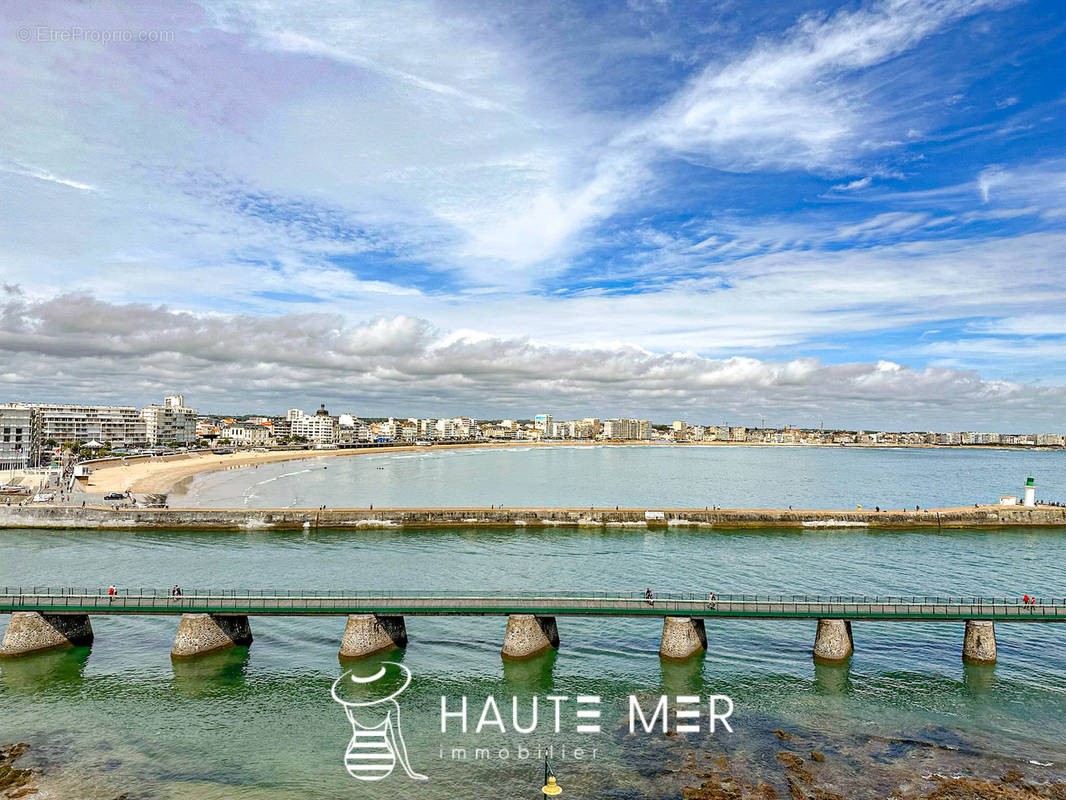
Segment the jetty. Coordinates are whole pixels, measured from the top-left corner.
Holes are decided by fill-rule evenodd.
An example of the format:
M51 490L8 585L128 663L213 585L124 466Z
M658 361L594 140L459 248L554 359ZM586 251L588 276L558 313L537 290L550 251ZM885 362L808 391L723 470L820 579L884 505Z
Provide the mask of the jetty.
M725 528L778 527L807 528L973 528L1031 526L1066 526L1066 506L979 505L917 510L827 510L687 508L509 507L429 508L248 508L244 509L113 507L34 504L0 506L0 528L210 530L333 528L562 525L567 526L649 527L658 526L719 526Z
M964 623L962 656L967 662L988 664L996 661L995 623L1066 622L1066 598L1028 600L1018 598L911 596L724 595L669 592L650 596L640 592L466 592L246 589L191 589L176 596L167 590L154 588L122 589L113 594L101 588L51 587L0 587L0 612L12 614L0 646L0 656L15 657L57 648L91 644L93 637L90 615L180 615L171 656L182 659L252 642L251 616L347 616L339 657L359 658L408 645L405 616L506 616L507 622L501 654L504 659L524 659L560 645L557 616L661 618L663 624L659 656L679 661L702 653L708 646L706 623L758 619L818 621L812 655L820 663L845 663L855 651L851 623L869 621Z

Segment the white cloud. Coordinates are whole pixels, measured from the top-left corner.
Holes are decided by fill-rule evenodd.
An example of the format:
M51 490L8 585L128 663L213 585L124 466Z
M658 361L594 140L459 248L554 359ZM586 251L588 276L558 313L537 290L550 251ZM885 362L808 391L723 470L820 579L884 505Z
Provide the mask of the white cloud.
M842 10L830 16L811 14L804 17L782 40L764 40L744 57L728 63L710 65L644 126L645 135L658 145L729 169L794 168L839 172L864 150L875 150L895 144L892 133L878 134L888 112L870 106L867 87L854 77L857 73L908 51L925 38L963 17L1003 4L994 0L949 0L935 3L922 0L888 0L852 11Z
M871 175L858 179L842 184L834 185L831 190L843 192L853 191L865 188L871 184L873 179Z
M82 191L91 192L96 191L93 186L57 176L39 167L14 163L8 164L0 163L0 171L15 175L29 177L41 181L57 184Z
M749 413L753 406L780 414L812 414L831 406L839 417L879 425L930 424L957 415L1034 415L1041 420L1056 420L1049 408L1066 398L1065 387L1036 388L1008 381L983 379L974 371L938 368L913 369L895 362L827 364L811 357L780 361L744 357L710 358L687 352L658 352L627 344L576 346L494 336L474 330L447 333L422 320L400 317L347 325L333 315L288 315L270 318L193 314L147 305L110 305L84 295L67 295L39 303L15 296L0 307L0 371L16 370L21 380L15 399L109 399L142 403L165 391L183 388L204 408L280 408L315 397L339 401L363 413L515 413L544 405L593 413Z

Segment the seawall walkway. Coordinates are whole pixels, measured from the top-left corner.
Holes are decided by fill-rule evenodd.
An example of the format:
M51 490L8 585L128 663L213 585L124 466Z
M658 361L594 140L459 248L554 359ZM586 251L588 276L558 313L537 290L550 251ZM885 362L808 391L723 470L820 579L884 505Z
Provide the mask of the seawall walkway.
M1032 526L1066 526L1066 507L973 506L915 511L825 510L598 508L405 508L252 509L165 509L52 506L42 505L0 506L0 528L207 530L406 527L556 525L634 527L657 526L719 526L725 528L764 527L823 528L958 528Z

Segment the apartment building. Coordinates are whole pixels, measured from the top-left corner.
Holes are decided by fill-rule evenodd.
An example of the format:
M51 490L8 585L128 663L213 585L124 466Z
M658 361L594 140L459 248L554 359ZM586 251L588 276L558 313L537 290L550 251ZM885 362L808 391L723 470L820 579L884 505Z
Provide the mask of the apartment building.
M650 420L618 418L619 419L607 419L603 421L603 438L608 439L635 440L646 440L651 438L651 424Z
M337 418L329 414L324 405L321 405L314 415L308 415L297 409L291 409L287 412L286 416L290 423L290 435L294 437L302 437L315 444L334 444L338 441L339 425Z
M38 410L31 406L20 404L0 405L0 470L20 470L37 465L39 446Z
M42 442L50 439L60 442L86 442L93 440L114 445L144 445L148 443L146 423L137 408L122 406L99 406L68 404L38 404L40 436Z
M185 407L183 395L165 396L163 405L149 405L141 410L141 417L144 421L147 440L153 446L164 445L173 442L184 444L193 444L197 439L197 412L193 409Z

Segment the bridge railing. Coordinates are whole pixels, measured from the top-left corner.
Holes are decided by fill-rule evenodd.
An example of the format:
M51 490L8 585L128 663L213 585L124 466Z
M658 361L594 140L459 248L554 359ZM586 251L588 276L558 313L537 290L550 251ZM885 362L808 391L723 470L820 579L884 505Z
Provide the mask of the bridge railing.
M433 590L304 589L300 588L280 589L182 588L182 597L281 598L406 599L433 598L596 599L625 599L647 603L648 599L643 591L557 591ZM771 603L915 605L994 605L1000 606L1049 605L1057 606L1066 604L1066 597L1034 597L1028 605L1020 596L989 597L957 595L801 594L715 594L704 592L657 592L651 596L655 604L674 601L688 603ZM26 595L64 597L108 596L108 588L94 587L0 586L0 596ZM116 587L116 596L131 597L170 597L172 590L158 587Z
M1029 603L1018 597L965 597L945 595L908 595L720 594L685 592L659 592L648 598L643 591L481 592L470 590L396 590L191 588L174 597L169 589L157 587L121 587L113 597L102 587L5 586L0 593L0 603L6 608L28 607L39 608L159 609L172 610L184 608L279 611L322 610L367 607L372 608L445 609L460 613L463 609L510 611L555 609L561 611L595 610L642 613L670 611L708 616L721 614L860 616L934 617L967 614L1023 618L1034 615L1066 618L1066 598L1039 598Z

